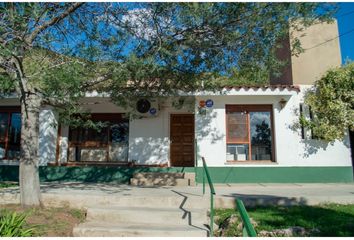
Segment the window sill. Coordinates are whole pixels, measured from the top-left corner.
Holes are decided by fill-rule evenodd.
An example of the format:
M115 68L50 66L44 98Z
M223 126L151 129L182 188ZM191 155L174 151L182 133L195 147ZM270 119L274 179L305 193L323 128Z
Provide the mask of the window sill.
M15 165L15 166L19 165L19 160L17 159L1 159L0 161L0 165Z
M225 165L259 165L257 164L264 165L279 165L277 164L279 163L268 160L254 160L252 161L226 161Z
M114 161L109 162L105 161L103 162L85 161L78 162L68 161L70 162L62 163L61 162L60 166L65 166L69 167L76 166L118 166L137 167L168 167L167 164L154 164L150 165L142 164L134 164L131 162L124 161L118 162L119 161L114 162ZM57 166L57 164L48 164L48 166Z

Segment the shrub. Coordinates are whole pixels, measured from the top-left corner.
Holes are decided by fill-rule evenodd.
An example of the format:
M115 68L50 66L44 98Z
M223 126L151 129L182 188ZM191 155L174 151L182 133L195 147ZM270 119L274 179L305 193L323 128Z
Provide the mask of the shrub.
M26 214L19 214L15 212L9 212L5 211L1 213L0 218L0 237L28 237L33 235L34 228L26 228L25 225L26 224L25 220L27 216Z

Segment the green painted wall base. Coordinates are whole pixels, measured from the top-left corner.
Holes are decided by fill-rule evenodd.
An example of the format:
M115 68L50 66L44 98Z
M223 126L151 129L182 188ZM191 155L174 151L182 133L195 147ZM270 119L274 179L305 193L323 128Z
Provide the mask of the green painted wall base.
M108 182L123 183L128 184L134 173L143 172L194 172L194 167L177 167L171 168L149 167L133 167L101 166L77 166L73 167L59 166L41 166L39 169L40 181L43 182L59 181L72 182L78 181L83 182ZM18 181L18 166L0 166L0 181Z
M326 183L349 182L353 182L353 171L352 167L209 167L209 171L213 182L216 183ZM197 182L202 182L202 168L198 168L197 173Z
M353 171L352 167L209 167L211 178L214 183L328 183L353 182ZM41 182L60 181L101 182L129 183L129 179L137 172L194 172L196 168L190 167L174 167L170 168L148 167L128 167L106 166L71 167L59 166L44 166L39 169L40 178ZM0 166L0 181L18 181L18 166ZM202 168L197 167L197 182L202 183Z

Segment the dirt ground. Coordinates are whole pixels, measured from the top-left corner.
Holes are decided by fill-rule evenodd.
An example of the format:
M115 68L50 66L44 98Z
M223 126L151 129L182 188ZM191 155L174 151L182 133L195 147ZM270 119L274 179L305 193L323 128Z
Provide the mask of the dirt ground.
M19 205L0 205L0 211L15 211L20 213L24 213L28 214L26 220L27 226L31 228L35 228L35 232L34 236L53 237L68 237L72 236L73 227L79 223L84 221L85 217L85 210L79 209L74 209L64 206L61 208L32 208L24 209Z

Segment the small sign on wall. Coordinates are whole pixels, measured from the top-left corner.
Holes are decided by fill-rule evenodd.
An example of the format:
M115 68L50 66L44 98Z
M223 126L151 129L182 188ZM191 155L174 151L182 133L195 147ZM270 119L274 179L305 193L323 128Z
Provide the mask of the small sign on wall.
M205 101L205 103L206 107L210 108L213 107L214 103L213 100L209 99Z
M206 115L207 112L210 111L214 104L213 100L212 99L208 99L206 100L201 100L199 101L198 112L201 115Z

